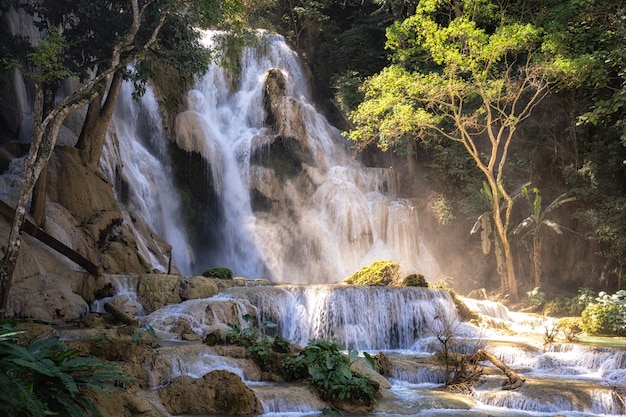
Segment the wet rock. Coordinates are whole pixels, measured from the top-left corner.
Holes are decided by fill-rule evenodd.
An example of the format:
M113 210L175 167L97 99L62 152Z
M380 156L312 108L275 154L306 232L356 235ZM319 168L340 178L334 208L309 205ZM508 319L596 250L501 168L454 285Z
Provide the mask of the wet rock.
M368 377L378 383L381 389L390 389L391 386L388 380L375 370L364 360L360 358L352 362L351 368L357 371L363 375Z
M208 298L218 293L218 288L214 281L205 277L199 276L185 276L180 279L179 284L179 293L182 300L197 299Z
M229 330L228 326L224 324L216 324L211 326L204 340L204 344L211 346L218 345L226 343Z
M188 376L179 377L173 380L171 384L159 390L159 396L164 406L171 415L194 415L213 414L246 415L259 414L263 412L262 405L252 390L245 385L239 376L226 371L218 370L209 373L198 379L194 379Z
M141 275L136 293L141 303L144 307L147 313L152 312L166 305L179 303L182 301L178 290L179 286L179 277L174 275L157 274Z

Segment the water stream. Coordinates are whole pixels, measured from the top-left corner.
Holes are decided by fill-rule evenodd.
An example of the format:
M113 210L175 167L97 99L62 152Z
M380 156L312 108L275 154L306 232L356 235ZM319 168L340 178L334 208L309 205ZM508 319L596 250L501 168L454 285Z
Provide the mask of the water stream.
M302 387L294 384L263 382L259 374L239 359L223 356L214 347L182 341L174 329L184 320L201 339L217 327L236 322L243 325L245 315L256 316L259 322L270 321L279 325L271 331L304 346L312 339L335 339L343 345L374 355L383 351L390 359L389 389L383 390L383 395L372 413L354 415L390 417L401 416L549 416L560 414L570 417L587 416L592 417L620 415L624 409L615 390L626 389L626 346L618 347L593 343L555 343L543 347L542 329L533 325L542 317L506 312L516 320L502 318L505 307L482 301L468 301L479 311L496 312L502 322L519 329L513 334L460 322L450 295L445 291L419 288L359 287L336 285L281 285L232 288L207 299L192 300L162 308L141 318L142 324L153 328L160 339L174 343L162 351L170 370L161 369L150 383L153 388L158 388L177 376L188 375L197 378L213 370L227 370L240 376L257 394L265 407L266 415L297 416L319 415L320 403L301 393ZM487 349L518 372L526 381L522 387L509 391L499 389L507 377L486 362L487 370L471 395L454 394L441 389L444 379L442 368L431 359L439 347L438 336L452 327L454 335L453 351L468 354L478 348Z

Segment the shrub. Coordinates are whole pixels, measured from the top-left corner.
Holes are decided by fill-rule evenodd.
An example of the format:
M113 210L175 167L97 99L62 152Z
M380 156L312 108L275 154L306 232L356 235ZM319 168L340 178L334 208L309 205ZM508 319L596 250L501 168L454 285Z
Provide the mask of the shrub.
M356 357L356 351L350 350L350 357L340 353L340 346L335 342L320 340L312 340L305 348L301 355L290 362L290 367L302 370L302 363L306 363L306 368L308 372L310 381L319 393L321 398L332 402L345 401L360 403L369 406L374 404L378 396L379 387L378 383L356 371L351 370L351 358Z
M89 391L94 391L109 395L105 389L120 389L115 383L132 380L129 376L125 375L115 365L105 364L96 358L80 356L80 352L65 345L56 338L50 338L33 342L26 346L22 346L17 343L17 336L24 332L15 329L7 323L0 323L0 415L11 416L25 416L42 417L50 415L60 415L72 417L83 417L88 411L94 416L101 415L88 396Z
M345 284L366 285L391 285L399 280L399 271L400 267L398 263L391 261L382 261L374 261L371 265L364 267L343 281Z
M626 290L621 290L611 296L602 291L597 298L595 303L588 305L582 313L582 326L584 331L589 334L604 334L611 335L626 336Z
M205 270L202 274L202 276L207 277L211 277L221 279L232 279L233 277L233 273L231 269L223 267L213 267Z
M425 279L424 275L422 274L410 274L401 280L399 284L400 286L415 287L421 287L426 288L429 286Z
M243 327L240 322L228 324L229 330L226 336L229 343L235 344L246 347L256 364L264 371L281 371L282 360L276 360L277 354L286 354L289 350L290 342L279 336L272 336L266 335L260 338L256 318L246 313L243 318L246 322L251 323L251 327ZM262 323L263 328L268 329L275 328L277 324L267 321Z
M558 320L557 324L560 330L562 331L565 338L568 342L572 342L577 340L578 334L582 333L583 329L582 322L581 318L577 317L563 317Z

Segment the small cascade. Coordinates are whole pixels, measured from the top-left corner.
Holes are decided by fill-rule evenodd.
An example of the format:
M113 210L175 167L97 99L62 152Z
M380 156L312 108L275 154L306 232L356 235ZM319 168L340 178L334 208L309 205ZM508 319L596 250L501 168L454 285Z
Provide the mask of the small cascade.
M93 313L105 313L104 304L110 302L120 305L123 305L125 310L134 316L144 316L144 309L137 296L137 287L139 278L135 275L117 275L113 281L115 292L113 296L95 300L91 305L89 310Z
M293 384L258 384L251 387L261 402L266 417L273 415L284 417L291 415L298 416L302 416L303 413L316 414L327 405L318 398L312 395L310 390L304 387Z
M304 346L312 339L335 339L344 346L357 349L374 349L379 350L400 349L425 350L428 344L424 342L442 331L441 326L454 326L459 335L476 338L478 334L472 326L459 322L450 296L446 291L418 288L376 287L355 287L332 285L311 286L292 286L245 288L233 288L215 297L203 300L192 300L176 305L166 307L151 314L146 319L146 324L161 332L168 333L178 320L187 320L197 334L204 336L218 323L227 324L244 323L243 315L248 314L255 316L260 323L269 322L277 324L277 333L289 340ZM363 306L370 306L364 311ZM230 314L222 314L226 310Z
M474 311L483 316L489 322L505 324L513 330L520 333L535 332L538 330L548 329L552 327L554 323L554 319L552 318L536 314L513 312L501 303L488 300L478 300L470 298L463 298L462 300L470 310Z
M187 243L188 239L181 219L181 204L173 184L171 166L168 150L168 140L163 131L157 100L149 86L139 102L132 99L132 84L126 82L122 87L113 119L114 133L108 135L100 163L101 169L114 185L118 200L126 212L127 224L134 227L140 249L144 257L155 268L164 272L168 270L167 258L161 259L143 243L148 239L154 239L150 234L154 232L164 238L172 247L172 254L167 254L182 273L190 273L192 261L191 254ZM130 212L133 219L140 219L148 225L148 231L135 221L131 221Z
M624 409L618 393L626 386L626 349L570 343L542 346L540 338L526 332L522 336L496 337L483 340L484 330L458 320L451 297L446 291L425 288L348 286L336 285L294 285L233 287L207 299L189 300L179 304L166 306L140 319L142 326L153 328L163 345L157 357L145 364L151 388L159 388L181 374L198 378L214 370L225 370L238 375L256 394L263 405L265 415L305 415L319 411L325 405L300 385L262 381L262 373L240 346L210 346L197 342L183 342L176 328L189 328L202 339L213 332L241 331L254 324L247 316L257 318L259 336L278 334L300 345L306 345L312 339L335 339L342 345L372 354L383 351L389 360L388 377L391 387L377 405L376 412L383 417L403 415L476 416L488 415L507 417L559 414L590 417L619 415ZM521 387L510 391L500 389L506 378L500 370L484 362L487 369L470 396L461 396L438 389L444 380L444 371L432 357L441 346L437 337L454 332L453 351L462 354L472 353L478 348L486 349L523 376L526 381ZM116 285L118 294L133 293L137 282L121 277ZM516 314L495 305L487 304L500 318ZM276 327L264 328L262 322L275 322Z

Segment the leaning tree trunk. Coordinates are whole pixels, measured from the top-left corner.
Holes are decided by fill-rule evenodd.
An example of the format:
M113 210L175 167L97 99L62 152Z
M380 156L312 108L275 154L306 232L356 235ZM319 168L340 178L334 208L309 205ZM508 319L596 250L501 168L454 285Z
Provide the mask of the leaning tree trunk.
M502 390L509 390L518 388L524 384L525 380L521 377L511 368L503 362L493 354L483 349L479 349L474 355L474 359L479 362L484 361L488 361L498 368L508 377L509 381L508 383L502 386Z
M33 218L36 227L40 227L44 225L46 214L47 182L48 176L48 163L43 168L41 173L35 184L32 196L30 213ZM54 98L56 87L56 85L50 85L45 83L43 84L44 92L44 101L42 114L48 114L54 107Z
M86 104L93 96L87 95L82 95L59 105L42 122L43 96L40 85L35 83L36 96L34 108L34 118L35 122L33 140L30 147L28 155L24 163L24 176L21 183L15 210L15 214L9 236L5 254L0 263L0 319L5 316L14 273L21 244L21 230L25 220L28 203L41 172L48 163L53 151L61 125L67 115Z

